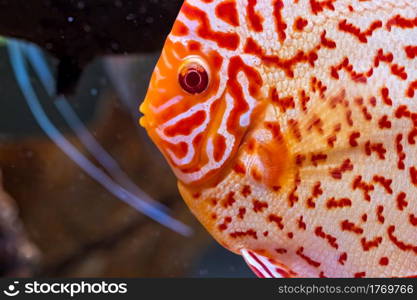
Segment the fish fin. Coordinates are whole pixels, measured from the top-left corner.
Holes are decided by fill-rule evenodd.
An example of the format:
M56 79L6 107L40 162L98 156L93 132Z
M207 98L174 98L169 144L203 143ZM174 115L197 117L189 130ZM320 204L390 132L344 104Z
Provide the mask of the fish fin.
M341 152L346 151L346 143L340 143L349 139L349 135L355 131L360 132L362 137L365 136L369 138L386 138L387 132L375 130L376 125L378 129L378 123L376 118L381 112L367 103L371 95L363 94L342 89L335 91L329 92L325 98L312 97L306 111L302 112L298 118L287 120L286 129L286 140L290 141L290 151L298 153L303 152L307 149L312 152ZM288 140L288 133L291 137Z
M365 159L375 156L385 156L396 155L395 141L400 129L405 129L407 123L395 116L397 111L390 106L381 104L378 94L364 91L353 91L349 89L341 89L328 92L324 98L312 97L307 110L294 119L286 119L280 122L290 155L294 161L297 157L304 159L298 167L308 174L303 180L315 182L314 175L321 176L329 172L329 168L333 169L341 164L346 157ZM373 104L369 104L373 101L379 101ZM380 145L381 151L376 146Z
M248 265L255 274L260 278L288 278L295 277L297 274L290 270L285 266L267 257L246 249L242 249L241 254Z

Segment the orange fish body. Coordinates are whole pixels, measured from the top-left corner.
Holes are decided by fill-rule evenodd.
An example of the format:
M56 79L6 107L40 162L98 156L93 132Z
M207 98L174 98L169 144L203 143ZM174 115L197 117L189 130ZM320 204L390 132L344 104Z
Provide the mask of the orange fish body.
M371 1L341 0L186 0L168 38L152 78L147 96L140 109L145 115L140 121L168 161L179 180L179 189L189 207L204 226L223 246L243 256L258 275L266 277L394 277L415 276L417 272L417 131L417 2L404 0L375 0Z

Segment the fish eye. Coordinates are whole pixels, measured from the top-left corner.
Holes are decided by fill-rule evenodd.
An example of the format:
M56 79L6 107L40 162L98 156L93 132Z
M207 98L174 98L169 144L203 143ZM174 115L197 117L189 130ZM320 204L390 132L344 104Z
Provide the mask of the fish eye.
M181 87L184 91L190 94L200 94L204 92L208 88L209 84L209 76L206 65L198 58L188 58L183 64L180 69L178 80Z

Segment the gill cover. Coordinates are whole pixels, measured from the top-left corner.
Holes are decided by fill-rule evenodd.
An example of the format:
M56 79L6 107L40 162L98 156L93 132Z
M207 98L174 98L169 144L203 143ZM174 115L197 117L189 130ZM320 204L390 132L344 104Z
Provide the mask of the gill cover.
M144 116L141 120L141 125L145 127L154 142L165 156L179 180L186 184L201 184L219 176L224 168L236 152L246 132L257 114L261 111L259 97L262 80L257 71L236 54L239 44L239 35L229 28L224 28L227 33L218 31L222 24L216 24L216 31L210 26L214 20L209 20L210 16L196 6L190 5L188 0L184 5L166 42L159 60L153 74L146 98L140 109ZM200 43L202 39L208 39L208 42Z

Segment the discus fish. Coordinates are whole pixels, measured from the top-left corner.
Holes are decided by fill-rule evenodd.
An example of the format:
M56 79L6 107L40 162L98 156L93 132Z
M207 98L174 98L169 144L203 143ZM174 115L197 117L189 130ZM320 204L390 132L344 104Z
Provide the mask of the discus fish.
M411 0L186 0L173 27L154 72L146 98L141 107L144 116L140 121L166 158L179 180L179 190L190 209L218 242L228 249L243 256L255 273L262 277L401 277L417 275L417 104L417 1Z

